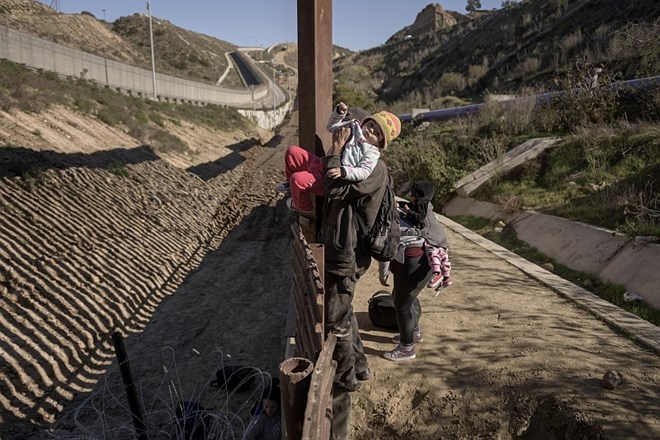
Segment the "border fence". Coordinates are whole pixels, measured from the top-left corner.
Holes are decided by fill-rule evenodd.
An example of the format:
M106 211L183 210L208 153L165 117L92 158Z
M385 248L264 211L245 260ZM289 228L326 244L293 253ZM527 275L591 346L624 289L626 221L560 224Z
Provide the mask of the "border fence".
M0 57L34 68L55 72L62 76L82 78L127 94L143 97L153 96L153 72L148 70L125 64L55 43L0 25ZM264 82L250 90L231 89L156 73L157 91L158 100L196 104L209 104L252 109L255 102L260 102L269 95L269 82ZM280 106L283 101L275 104Z
M325 335L324 324L325 294L323 278L324 268L324 250L321 244L308 244L300 227L295 223L292 227L292 265L294 282L292 299L295 311L295 347L292 351L299 357L293 356L286 359L280 364L280 376L282 387L282 404L284 425L287 440L328 440L331 434L332 416L332 387L337 363L332 358L337 338L332 334Z

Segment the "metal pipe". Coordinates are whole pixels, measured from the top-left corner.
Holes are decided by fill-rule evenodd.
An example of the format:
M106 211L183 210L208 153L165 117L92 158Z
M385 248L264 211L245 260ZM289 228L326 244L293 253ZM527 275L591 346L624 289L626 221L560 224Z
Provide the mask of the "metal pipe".
M420 113L413 118L412 114L407 114L399 115L400 122L443 121L463 116L466 116L478 113L484 104L472 104L470 105L443 109ZM624 81L611 84L607 88L617 89L630 88L642 90L647 87L660 86L660 76ZM532 96L537 104L549 103L551 100L568 92L565 91L540 94ZM531 99L529 98L520 98L501 102L504 106L513 104L521 99Z
M137 437L140 440L148 440L142 409L138 397L132 375L127 354L122 336L120 332L113 332L112 338L119 366L127 397Z

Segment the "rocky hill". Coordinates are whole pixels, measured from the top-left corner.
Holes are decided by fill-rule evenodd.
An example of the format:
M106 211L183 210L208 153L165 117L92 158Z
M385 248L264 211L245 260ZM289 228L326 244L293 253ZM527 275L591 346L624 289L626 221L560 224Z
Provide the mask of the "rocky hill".
M385 44L369 50L348 56L334 63L336 76L352 83L356 83L354 75L347 74L359 64L365 71L361 77L373 79L364 83L362 93L367 96L374 95L376 100L392 105L397 102L419 102L423 96L426 104L443 96L451 95L478 102L485 92L511 94L523 88L546 91L562 88L561 76L577 68L600 67L612 78L627 79L657 75L660 69L660 3L654 0L623 2L615 0L529 0L491 11L483 11L465 16L446 12L437 4L427 6L412 25L398 32Z
M144 66L149 66L149 58L139 51L121 35L113 31L110 23L98 20L91 14L61 14L40 2L31 0L0 0L0 23L12 28L47 40L119 61Z
M428 34L432 34L442 32L447 32L454 26L460 22L465 22L471 20L467 16L454 12L446 11L443 6L437 3L433 3L426 6L422 11L418 13L415 20L412 25L408 26L394 34L385 44L389 44L402 39L418 38Z

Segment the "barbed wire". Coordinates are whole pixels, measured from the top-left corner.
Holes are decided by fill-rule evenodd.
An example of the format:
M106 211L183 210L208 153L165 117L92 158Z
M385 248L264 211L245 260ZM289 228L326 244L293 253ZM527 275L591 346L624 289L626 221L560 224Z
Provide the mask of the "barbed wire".
M270 373L255 367L245 366L239 378L236 370L222 383L214 384L221 371L232 371L231 357L218 349L204 355L193 348L193 359L186 359L186 369L206 372L201 381L182 374L181 368L177 363L177 355L172 347L164 347L163 352L167 358L161 365L162 376L137 379L135 384L143 414L144 433L148 439L188 440L192 438L226 440L240 440L263 393L275 381ZM92 393L73 409L62 417L48 432L48 438L59 440L111 440L138 439L124 385L120 379L119 366L116 362L108 371ZM140 365L144 365L144 359L140 359Z

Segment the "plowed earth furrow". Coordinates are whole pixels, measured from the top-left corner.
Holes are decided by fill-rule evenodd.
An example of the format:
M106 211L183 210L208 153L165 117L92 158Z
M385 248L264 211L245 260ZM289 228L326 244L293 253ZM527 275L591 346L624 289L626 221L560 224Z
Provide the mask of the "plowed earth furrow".
M270 182L255 189L247 184L254 176L260 153L274 154L272 149L253 147L260 150L259 154L248 151L241 153L247 157L240 165L207 181L160 160L149 160L123 165L115 175L90 159L91 167L74 166L58 169L56 164L44 165L31 177L5 177L0 180L0 354L3 360L0 370L0 420L5 438L20 438L32 430L49 424L76 394L92 390L114 357L109 334L119 329L126 336L144 330L163 299L175 293L187 275L198 266L208 251L218 246L249 211L264 203L272 204L276 197L270 190Z

